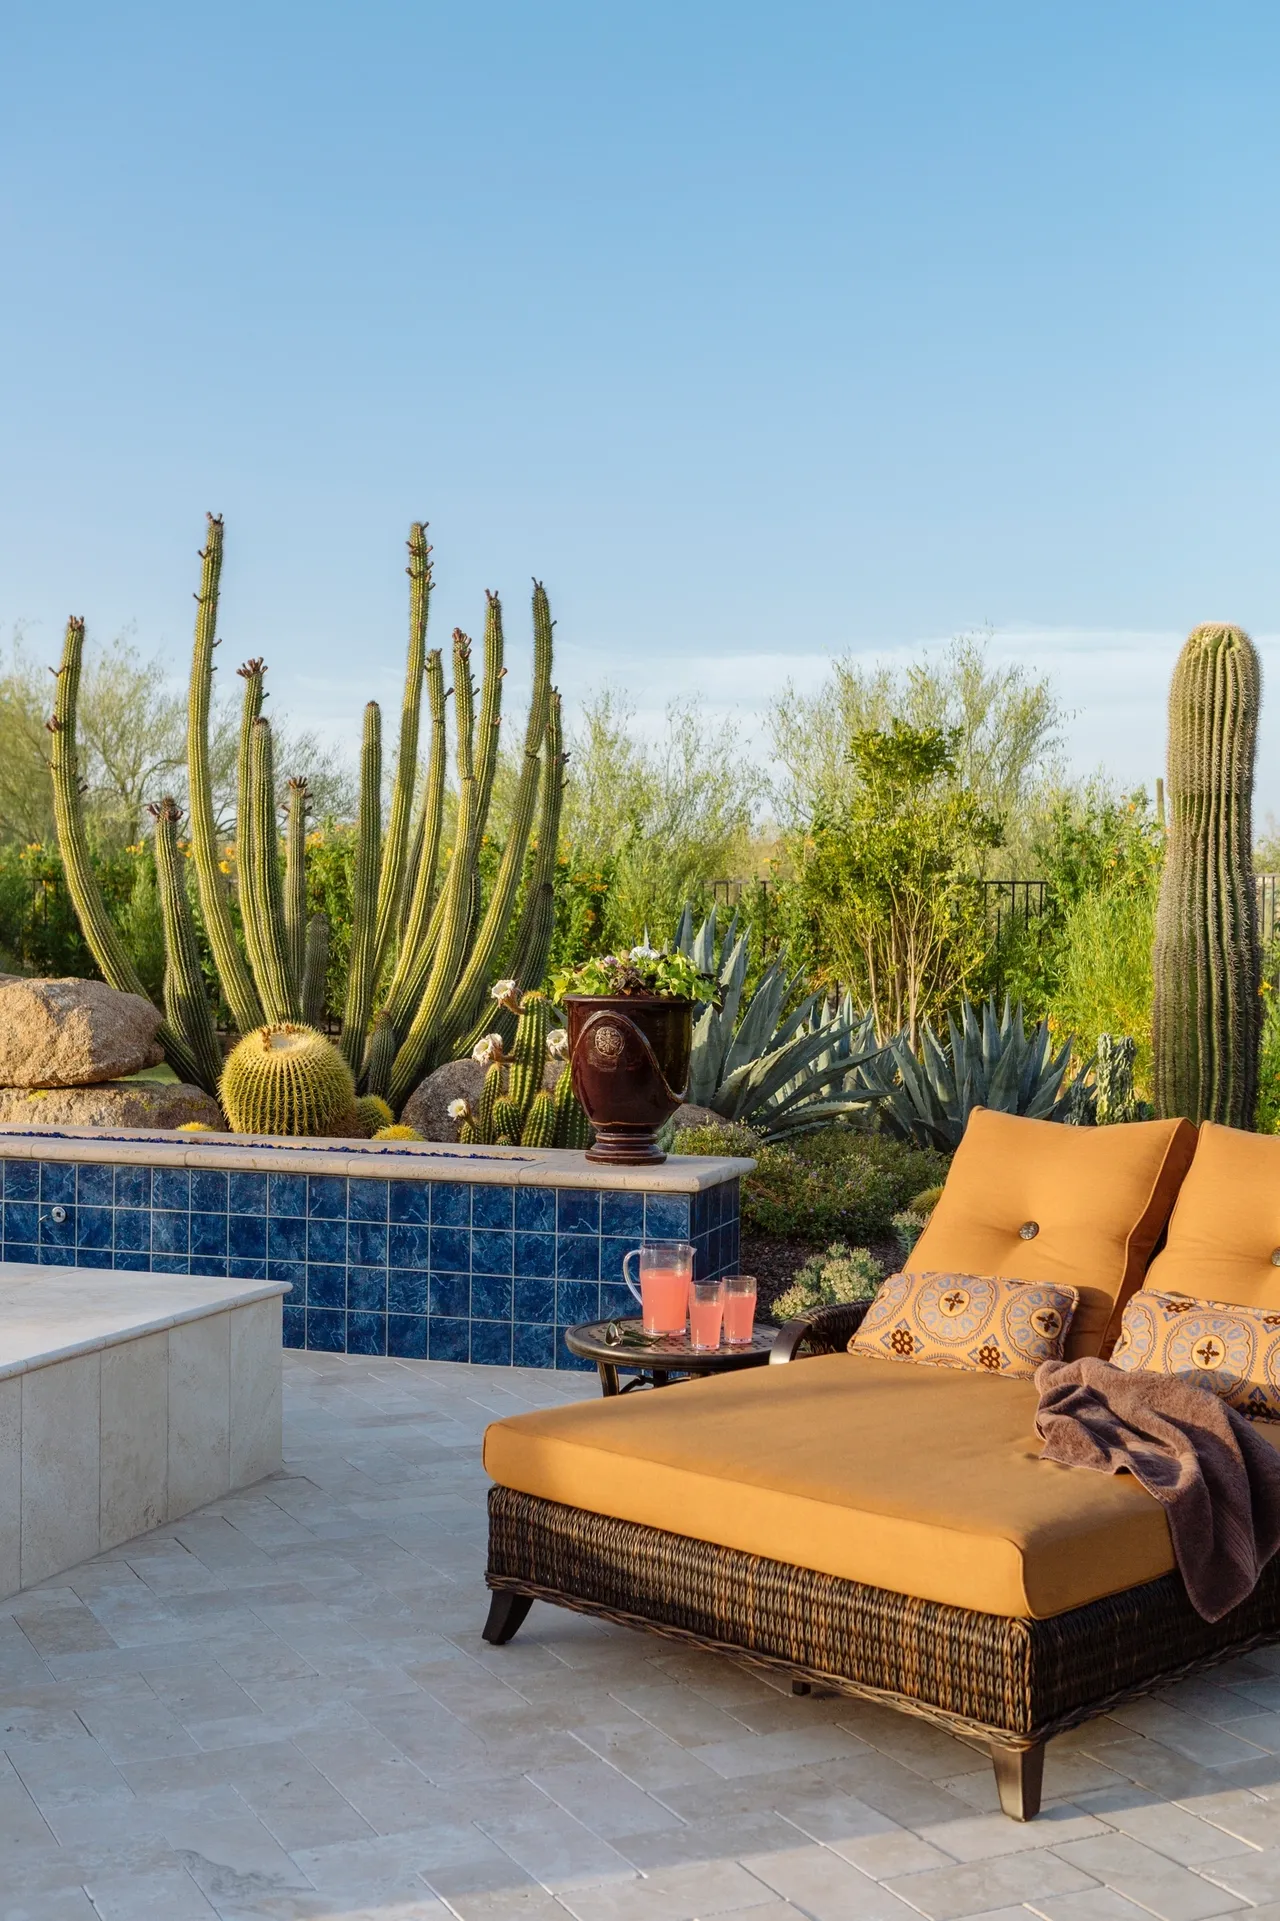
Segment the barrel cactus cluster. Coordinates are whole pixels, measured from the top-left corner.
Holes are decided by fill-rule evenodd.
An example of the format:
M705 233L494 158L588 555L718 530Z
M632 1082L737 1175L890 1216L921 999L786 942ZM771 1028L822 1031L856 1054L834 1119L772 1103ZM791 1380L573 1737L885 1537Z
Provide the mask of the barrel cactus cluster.
M544 993L534 990L518 996L516 982L508 979L493 989L500 1007L515 1015L514 1043L509 1054L502 1031L490 1032L475 1048L474 1057L485 1069L478 1105L461 1098L451 1105L450 1114L458 1122L460 1141L485 1145L584 1148L589 1143L589 1122L574 1092L565 1029L550 1025L550 1005Z
M1166 860L1159 901L1154 959L1154 1075L1157 1112L1240 1127L1252 1126L1257 1095L1261 1015L1261 959L1252 858L1252 796L1261 682L1259 657L1249 636L1234 626L1205 625L1190 634L1177 663L1170 691Z
M409 644L395 768L384 830L381 714L376 702L364 709L350 967L336 1051L344 1067L349 1132L381 1133L428 1070L469 1052L487 1028L489 988L501 958L521 993L540 987L554 929L554 881L564 767L559 696L551 685L553 624L544 588L534 583L532 687L502 855L486 898L480 886L478 857L487 829L498 762L505 652L501 603L488 594L478 684L470 638L455 628L451 645L452 687L447 688L441 649L426 647L433 574L425 527L415 523L409 536ZM234 888L219 859L210 762L209 729L224 532L221 519L210 515L197 606L188 713L189 837L199 911L223 997L241 1039L224 1073L178 841L179 809L167 798L156 811L156 853L167 953L161 1045L181 1078L224 1097L230 1122L271 1114L277 1132L315 1132L310 1094L291 1105L297 1060L319 1058L302 1033L322 1023L329 929L322 915L307 919L307 787L290 780L282 848L272 730L262 713L264 662L244 663L238 763L237 873ZM75 730L85 633L83 620L71 619L67 628L50 731L56 821L69 891L88 944L106 981L127 993L145 992L107 910L89 858ZM443 850L451 694L457 813L451 848ZM244 1047L254 1072L274 1089L248 1094L229 1067ZM419 753L424 695L430 736L424 761Z

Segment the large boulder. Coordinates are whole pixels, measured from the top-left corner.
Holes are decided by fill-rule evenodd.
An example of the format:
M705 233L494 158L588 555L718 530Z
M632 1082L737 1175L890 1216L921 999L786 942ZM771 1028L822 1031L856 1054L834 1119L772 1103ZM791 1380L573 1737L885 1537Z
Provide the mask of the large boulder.
M27 979L8 977L0 980L0 1088L78 1087L111 1081L157 1064L164 1056L155 1038L162 1015L148 999L114 990L103 982L75 979Z
M34 1090L12 1087L0 1087L0 1125L32 1128L175 1129L189 1122L201 1122L221 1132L227 1128L218 1103L200 1089L182 1082L108 1081L94 1085Z
M451 1102L465 1098L474 1110L479 1104L486 1068L471 1058L465 1057L444 1064L425 1077L406 1103L401 1118L403 1124L414 1128L427 1140L456 1143L459 1138L459 1123L446 1112ZM564 1066L563 1060L548 1060L543 1082L544 1088L554 1090Z

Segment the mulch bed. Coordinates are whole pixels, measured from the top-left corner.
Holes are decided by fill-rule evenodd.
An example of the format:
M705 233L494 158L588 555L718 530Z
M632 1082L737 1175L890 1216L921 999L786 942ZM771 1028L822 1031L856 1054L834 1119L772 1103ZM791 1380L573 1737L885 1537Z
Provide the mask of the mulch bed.
M797 1270L816 1254L823 1252L832 1241L825 1239L816 1243L806 1241L742 1234L740 1250L740 1268L742 1272L754 1274L758 1283L757 1316L759 1320L769 1320L772 1303L791 1283ZM870 1250L884 1265L886 1273L894 1272L899 1260L897 1242L890 1240L870 1243Z

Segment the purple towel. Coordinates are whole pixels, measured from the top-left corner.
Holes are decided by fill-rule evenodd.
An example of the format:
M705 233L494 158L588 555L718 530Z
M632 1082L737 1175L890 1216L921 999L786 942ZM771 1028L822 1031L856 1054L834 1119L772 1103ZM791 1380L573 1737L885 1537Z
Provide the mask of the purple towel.
M1035 1427L1044 1442L1041 1459L1113 1474L1127 1469L1165 1509L1177 1565L1193 1605L1203 1618L1214 1623L1249 1596L1264 1566L1280 1546L1280 1454L1237 1412L1216 1395L1178 1376L1118 1369L1095 1357L1067 1362L1045 1361L1034 1374L1040 1398Z

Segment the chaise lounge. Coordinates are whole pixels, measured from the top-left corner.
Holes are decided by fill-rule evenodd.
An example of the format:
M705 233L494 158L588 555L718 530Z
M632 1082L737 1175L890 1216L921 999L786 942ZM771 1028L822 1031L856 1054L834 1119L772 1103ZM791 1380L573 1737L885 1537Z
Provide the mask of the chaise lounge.
M846 1352L866 1306L823 1308L780 1334L769 1367L652 1392L519 1415L490 1425L483 1450L491 1488L487 1641L509 1641L536 1598L722 1652L790 1676L796 1693L820 1686L882 1701L990 1745L1003 1810L1023 1821L1039 1812L1045 1742L1128 1698L1280 1636L1280 1556L1245 1601L1213 1626L1194 1611L1177 1570L1163 1508L1129 1475L1108 1476L1041 1461L1033 1381ZM979 1110L972 1118L937 1207L911 1262L912 1270L1072 1284L1080 1296L1065 1355L1110 1354L1127 1300L1139 1286L1244 1306L1280 1306L1280 1141L1181 1121L1082 1130ZM1280 1423L1258 1424L1280 1449Z

